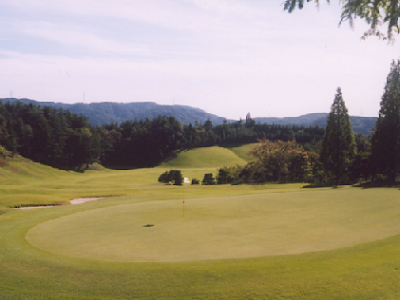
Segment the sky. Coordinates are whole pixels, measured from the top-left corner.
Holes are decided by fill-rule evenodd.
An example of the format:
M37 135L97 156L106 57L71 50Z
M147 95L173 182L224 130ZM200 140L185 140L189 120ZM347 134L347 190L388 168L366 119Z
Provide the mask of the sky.
M154 102L167 105L189 105L229 119L245 118L248 111L253 117L294 117L309 113L329 112L338 87L342 89L343 97L350 115L372 117L378 116L380 103L391 62L400 58L400 40L392 44L374 37L359 39L368 28L363 20L357 20L353 29L346 23L339 26L341 9L337 1L331 0L330 6L322 1L318 9L313 2L306 4L304 10L295 10L291 15L283 10L283 0L32 0L0 0L0 98L27 98L35 100L69 103L118 102Z

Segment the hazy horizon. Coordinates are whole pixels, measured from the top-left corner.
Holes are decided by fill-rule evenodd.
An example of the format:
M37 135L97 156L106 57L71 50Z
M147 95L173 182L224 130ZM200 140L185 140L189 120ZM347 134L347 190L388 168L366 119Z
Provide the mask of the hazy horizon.
M350 116L378 116L381 98L392 60L399 59L398 41L391 45L374 37L364 40L360 39L367 27L363 20L356 20L353 31L347 22L338 27L341 10L336 0L329 5L322 1L318 10L313 3L305 3L305 8L289 14L283 10L282 1L169 0L131 1L116 0L112 2L62 0L58 1L43 0L31 1L16 0L11 2L0 1L0 62L2 83L0 93L8 98L27 98L42 102L83 103L106 102L154 102L161 105L189 105L231 119L244 118L247 111L254 117L293 117L310 113L329 112L336 90L340 85Z

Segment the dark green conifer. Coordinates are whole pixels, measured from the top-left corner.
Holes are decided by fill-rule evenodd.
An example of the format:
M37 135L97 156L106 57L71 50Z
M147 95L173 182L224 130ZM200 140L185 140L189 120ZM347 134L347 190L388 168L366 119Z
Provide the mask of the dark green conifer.
M335 185L346 181L350 164L355 155L356 149L352 126L349 115L342 96L341 89L338 87L334 101L331 107L331 111L328 116L325 134L323 138L320 158L325 171L329 178L334 180Z
M378 121L376 121L375 130L372 137L372 157L376 172L388 176L389 180L394 181L400 170L400 60L396 64L393 60L391 67L390 73L388 74L387 81L382 98Z

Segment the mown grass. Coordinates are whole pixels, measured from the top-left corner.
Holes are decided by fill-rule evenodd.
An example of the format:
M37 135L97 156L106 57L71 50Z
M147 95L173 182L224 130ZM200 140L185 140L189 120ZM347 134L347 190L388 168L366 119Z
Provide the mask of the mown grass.
M161 164L162 167L167 167L174 166L172 167L193 168L208 168L212 167L217 168L222 167L220 166L242 165L246 164L246 160L240 157L234 152L226 148L215 146L214 147L200 148L179 152L177 158L168 161Z
M252 161L252 158L249 154L248 156L248 152L254 148L258 143L252 143L250 144L226 146L225 147L233 152L239 157L248 162Z
M27 238L30 243L41 249L70 256L111 261L185 261L211 259L240 258L273 255L293 254L346 247L381 239L400 233L400 224L397 218L400 214L400 200L397 189L385 191L384 195L378 190L342 189L338 191L331 189L316 192L308 190L282 193L270 193L225 197L187 198L184 189L178 200L149 201L141 203L120 205L77 213L39 224L28 232ZM150 228L143 226L147 224L155 225Z
M156 179L167 166L149 169L122 171L90 171L83 174L53 170L32 176L9 173L7 179L11 185L3 182L4 176L0 178L0 202L6 195L10 204L23 202L22 198L29 196L41 196L41 191L57 201L77 196L90 196L94 193L121 195L79 205L66 205L44 209L22 210L10 209L2 202L0 209L0 299L400 299L400 235L395 225L400 215L398 211L398 189L392 188L367 189L355 188L322 189L302 190L300 184L286 185L274 184L255 186L192 186L178 187L159 184ZM223 226L223 218L231 219L235 210L231 205L240 203L236 213L246 215L244 204L236 195L255 195L250 197L266 197L271 201L264 206L272 211L265 214L266 223L275 220L276 229L281 235L286 229L300 240L309 240L318 233L325 244L333 244L343 237L353 241L354 245L339 245L341 248L299 254L173 262L118 262L102 261L99 257L85 258L74 257L69 253L54 253L34 247L25 238L28 232L37 225L74 219L79 216L93 217L93 230L97 230L98 217L110 217L109 226L120 226L118 219L111 219L116 214L126 220L140 218L138 207L145 209L161 203L167 207L175 201L181 203L183 191L188 205L192 203L203 209L204 216L197 212L198 220L210 221L213 200L218 208L215 217L221 219L219 226ZM183 175L202 172L208 168L183 169ZM254 222L262 222L262 212L257 212ZM60 237L69 228L58 227ZM329 230L330 226L337 228L336 236ZM162 217L162 208L156 211L157 218ZM84 218L86 230L91 220ZM229 251L228 244L221 246L225 251ZM208 237L198 236L206 242ZM201 204L211 204L208 208ZM299 195L308 195L305 199Z

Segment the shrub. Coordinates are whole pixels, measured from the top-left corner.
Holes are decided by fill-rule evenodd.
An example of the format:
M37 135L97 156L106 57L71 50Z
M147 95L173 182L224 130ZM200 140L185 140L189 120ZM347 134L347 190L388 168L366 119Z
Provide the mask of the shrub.
M242 166L236 165L238 166L233 166L229 167L225 166L219 169L218 170L218 174L216 178L217 182L217 184L232 184L237 181L241 172L243 168Z
M192 179L192 183L190 184L195 185L199 185L200 183L200 181L198 179L194 178Z
M211 173L207 173L206 175L205 173L202 183L202 185L214 185L215 183L215 179L213 178L213 174Z
M217 182L217 184L225 184L232 183L234 178L231 175L230 171L227 167L223 167L223 168L218 169L218 173L216 178Z
M158 181L158 182L165 183L169 183L170 181L169 173L170 172L166 171L164 173L159 176Z
M182 185L183 181L183 178L180 170L171 170L169 171L170 172L166 171L162 174L159 176L158 181L162 183L166 183L167 184L171 182L175 185Z
M174 185L182 185L183 181L183 176L182 178L181 171L179 170L170 170L169 175Z

